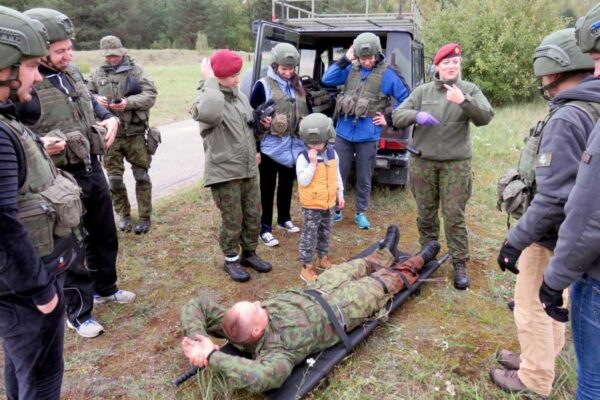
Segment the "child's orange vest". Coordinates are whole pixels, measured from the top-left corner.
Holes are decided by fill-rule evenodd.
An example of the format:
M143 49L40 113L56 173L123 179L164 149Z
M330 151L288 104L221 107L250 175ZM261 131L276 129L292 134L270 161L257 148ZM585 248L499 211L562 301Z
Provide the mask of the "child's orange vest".
M327 164L321 160L318 160L315 173L309 185L305 186L298 184L300 203L303 208L324 210L333 208L336 204L337 188L337 163L335 159L335 153L332 146L327 146L326 153L328 160ZM301 155L308 161L308 154L305 150Z

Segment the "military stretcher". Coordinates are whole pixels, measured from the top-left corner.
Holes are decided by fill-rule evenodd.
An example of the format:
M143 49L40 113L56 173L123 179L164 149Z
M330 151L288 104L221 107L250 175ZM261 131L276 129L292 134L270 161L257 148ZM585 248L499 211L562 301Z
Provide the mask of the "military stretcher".
M336 364L340 362L350 354L358 344L367 338L380 323L380 319L373 319L356 328L351 332L346 334L346 338L336 345L332 347L309 356L302 362L295 367L287 380L280 388L270 390L263 393L268 399L277 400L302 399L324 379L334 368ZM391 299L385 307L390 313L397 309L402 302L412 295L419 291L422 284L444 263L450 258L447 254L436 260L432 260L422 267L419 277L412 285L408 285ZM193 367L170 382L174 387L178 386L199 372L197 367ZM220 350L228 354L245 357L249 357L230 344L226 344ZM374 251L380 242L376 242L354 258L362 258ZM395 249L394 255L397 260L408 259L411 255ZM311 363L307 362L311 358Z

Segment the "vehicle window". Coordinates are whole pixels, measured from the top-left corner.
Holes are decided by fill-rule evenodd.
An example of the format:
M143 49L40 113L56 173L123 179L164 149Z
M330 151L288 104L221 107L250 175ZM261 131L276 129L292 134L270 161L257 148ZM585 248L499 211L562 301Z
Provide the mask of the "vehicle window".
M280 42L264 38L263 37L261 52L262 53L261 62L260 78L264 77L268 68L272 63L271 56L271 52L272 48L276 46Z
M300 49L300 63L298 75L302 76L306 76L313 77L313 72L315 64L316 50L310 49Z

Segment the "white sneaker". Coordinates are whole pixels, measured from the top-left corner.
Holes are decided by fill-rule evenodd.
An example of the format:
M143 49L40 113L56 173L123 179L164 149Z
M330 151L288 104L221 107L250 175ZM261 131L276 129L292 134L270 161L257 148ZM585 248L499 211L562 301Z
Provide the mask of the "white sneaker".
M77 328L67 319L67 325L70 329L74 329L79 335L85 338L93 338L98 336L102 334L104 331L103 325L99 324L93 317L80 324Z
M292 221L286 221L285 223L277 225L279 226L277 227L284 229L288 232L291 233L295 233L300 232L300 228L294 225Z
M265 232L259 236L260 240L264 243L263 244L269 247L273 247L279 245L279 241L273 236L271 232Z
M133 302L136 297L135 293L128 291L119 289L118 291L113 294L108 296L104 296L94 295L94 304L103 304L111 302L120 303L129 303Z

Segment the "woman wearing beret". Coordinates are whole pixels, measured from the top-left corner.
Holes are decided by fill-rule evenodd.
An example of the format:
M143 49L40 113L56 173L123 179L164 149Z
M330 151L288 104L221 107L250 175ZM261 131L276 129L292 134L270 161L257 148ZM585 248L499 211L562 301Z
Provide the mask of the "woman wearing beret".
M261 208L258 180L257 156L253 126L252 110L246 96L238 90L239 74L242 67L242 58L236 53L229 50L218 50L208 59L203 60L201 67L205 80L199 88L196 100L191 109L192 116L200 125L200 133L203 139L205 158L205 165L203 182L205 187L210 187L216 205L220 211L222 220L219 242L225 257L224 270L236 281L246 281L250 279L250 275L242 266L250 267L259 272L269 272L272 266L260 258L255 252L258 241ZM241 258L239 252L241 246Z
M420 157L412 157L409 169L411 189L416 201L418 213L417 224L422 245L431 240L437 240L439 235L439 225L438 210L441 206L447 245L454 264L454 286L458 289L467 289L470 283L467 274L466 262L469 258L468 237L465 221L465 208L471 193L471 160L470 121L477 126L487 125L494 115L494 111L487 99L476 85L461 79L461 62L462 50L459 44L451 43L443 46L437 51L433 61L436 72L433 81L417 87L409 97L393 112L393 124L398 128L404 128L414 124L413 144L421 153Z

